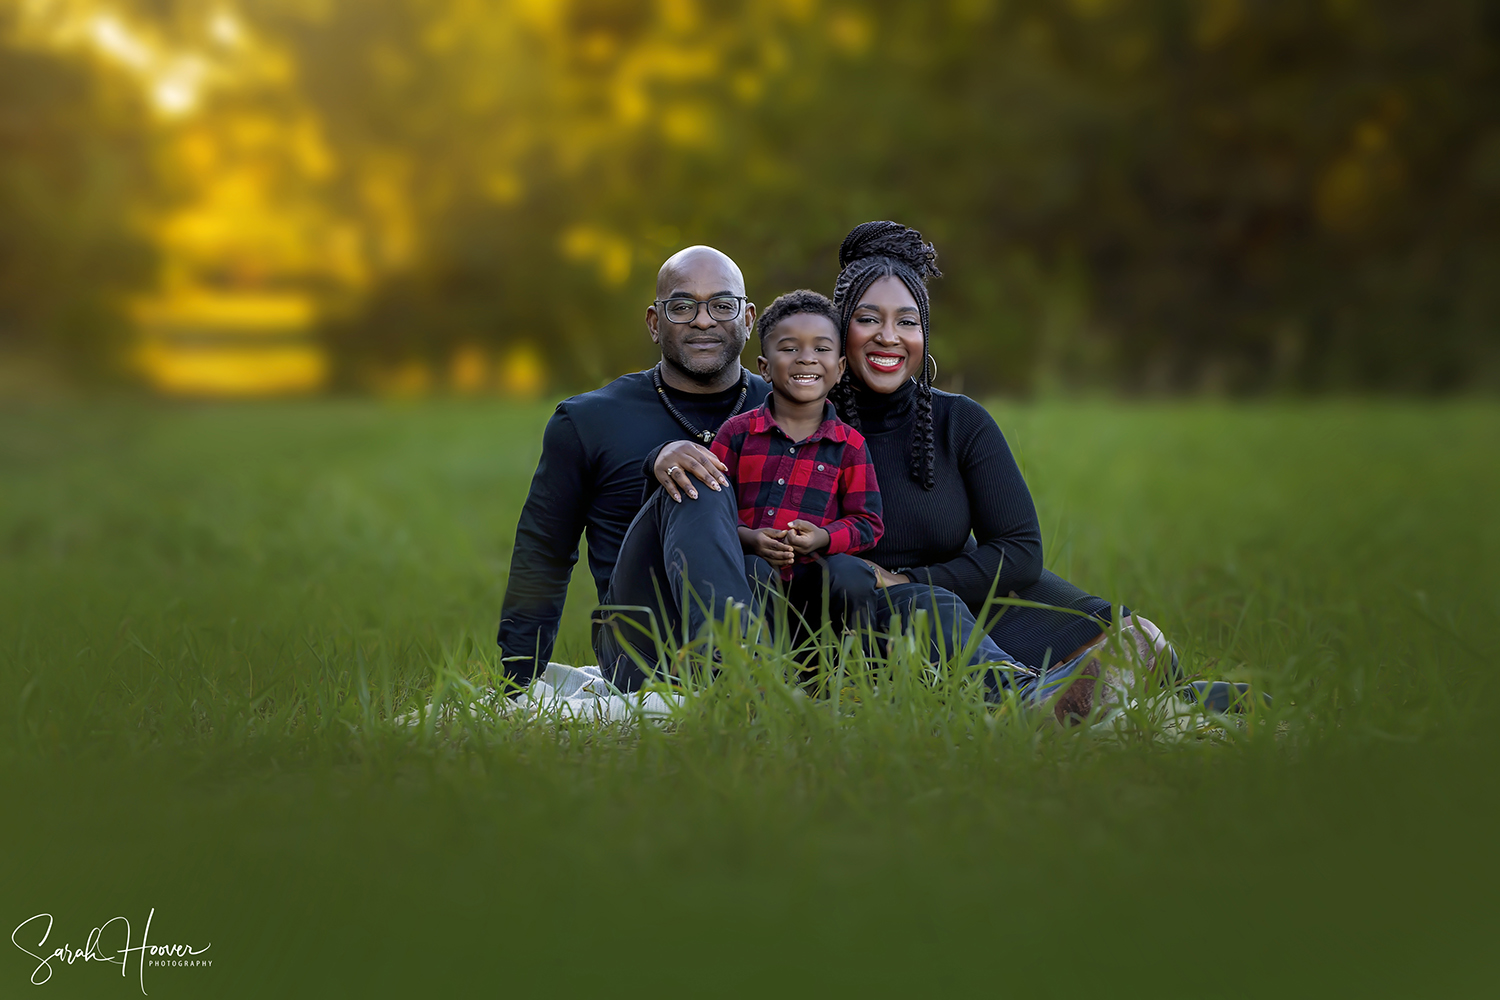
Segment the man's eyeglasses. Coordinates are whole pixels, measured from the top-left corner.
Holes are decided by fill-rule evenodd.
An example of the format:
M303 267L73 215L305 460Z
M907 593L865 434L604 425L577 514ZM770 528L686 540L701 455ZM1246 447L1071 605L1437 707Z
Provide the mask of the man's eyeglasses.
M706 306L711 319L717 322L727 322L738 318L742 311L747 296L717 296L705 301L687 297L675 297L663 300L656 300L656 305L660 307L669 321L676 324L689 324L697 318L701 306Z

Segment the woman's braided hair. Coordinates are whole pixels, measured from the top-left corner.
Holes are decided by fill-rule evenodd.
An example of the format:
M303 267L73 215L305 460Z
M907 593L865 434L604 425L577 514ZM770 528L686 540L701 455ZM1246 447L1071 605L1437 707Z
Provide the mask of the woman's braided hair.
M923 353L918 374L914 424L910 448L910 472L913 479L929 490L934 486L933 468L934 452L931 379L927 364L930 323L927 278L942 276L936 265L937 254L932 244L924 242L919 231L890 221L869 221L854 228L845 238L839 250L840 271L834 287L834 304L838 310L841 345L847 352L848 329L861 298L874 282L886 276L895 276L906 286L917 303L923 334ZM857 428L859 424L851 367L829 395L842 419Z

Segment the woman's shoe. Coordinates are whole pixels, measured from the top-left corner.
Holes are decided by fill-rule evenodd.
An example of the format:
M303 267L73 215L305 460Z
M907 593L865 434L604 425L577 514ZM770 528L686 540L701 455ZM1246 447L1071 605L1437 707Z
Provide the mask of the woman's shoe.
M1120 628L1117 633L1117 641L1128 652L1133 652L1135 660L1148 673L1158 672L1159 662L1171 673L1162 675L1163 682L1175 680L1180 668L1178 655L1159 628L1149 620L1137 615L1131 615L1122 620Z
M1075 680L1057 700L1054 706L1054 712L1059 723L1066 725L1076 725L1088 718L1092 711L1098 679L1101 673L1101 663L1097 657L1091 657L1077 670Z
M1031 683L1028 695L1033 703L1052 702L1054 713L1059 722L1066 725L1078 723L1089 717L1093 710L1096 688L1102 665L1096 654L1097 646L1084 651L1072 660L1058 667L1041 671Z
M1119 629L1100 647L1110 663L1103 672L1099 702L1107 708L1121 707L1135 687L1138 670L1148 677L1153 677L1157 686L1175 685L1180 679L1180 665L1178 654L1155 624L1139 615L1132 615L1122 619Z

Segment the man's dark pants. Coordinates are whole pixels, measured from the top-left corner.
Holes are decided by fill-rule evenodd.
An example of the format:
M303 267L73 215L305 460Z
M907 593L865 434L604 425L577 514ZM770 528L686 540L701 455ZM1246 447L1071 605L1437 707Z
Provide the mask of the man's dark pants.
M652 608L661 640L674 636L678 642L696 637L709 617L721 616L727 600L745 605L747 615L756 613L759 605L749 580L737 531L738 519L735 497L730 490L715 491L700 485L697 500L685 496L680 504L658 487L627 529L611 579L605 605ZM653 664L657 657L648 616L629 612L602 612L595 615L592 638L603 674L623 690L636 690L647 677L621 643L628 643L644 663Z

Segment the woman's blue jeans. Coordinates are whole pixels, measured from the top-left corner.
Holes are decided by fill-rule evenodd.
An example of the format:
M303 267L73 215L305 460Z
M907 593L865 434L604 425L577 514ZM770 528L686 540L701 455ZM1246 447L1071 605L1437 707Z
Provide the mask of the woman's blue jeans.
M933 658L947 658L966 647L977 626L973 613L955 594L943 588L921 583L895 584L880 591L874 621L876 633L887 632L898 613L903 627L909 626L916 612L925 611L933 634ZM1006 665L985 673L987 700L1000 700L1002 689L1011 689L1025 701L1035 703L1046 701L1070 685L1089 657L1087 652L1066 663L1041 667L1021 663L996 644L990 635L981 633L981 637L969 659L969 665L996 663Z

